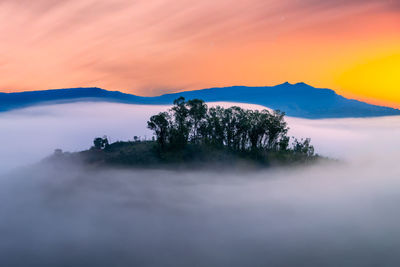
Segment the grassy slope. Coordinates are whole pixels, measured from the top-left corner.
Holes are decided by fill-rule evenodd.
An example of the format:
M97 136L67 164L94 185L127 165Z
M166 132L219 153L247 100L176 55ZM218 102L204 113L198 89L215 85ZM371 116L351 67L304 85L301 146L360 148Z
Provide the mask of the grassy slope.
M277 152L261 153L237 152L226 149L218 149L203 145L189 145L184 149L180 151L168 152L160 152L156 143L152 141L144 142L118 142L111 144L104 150L91 149L76 153L62 153L53 155L49 160L71 160L94 166L116 166L144 168L180 169L223 168L233 169L254 168L262 168L280 165L304 165L323 159L318 156L309 157L291 152Z

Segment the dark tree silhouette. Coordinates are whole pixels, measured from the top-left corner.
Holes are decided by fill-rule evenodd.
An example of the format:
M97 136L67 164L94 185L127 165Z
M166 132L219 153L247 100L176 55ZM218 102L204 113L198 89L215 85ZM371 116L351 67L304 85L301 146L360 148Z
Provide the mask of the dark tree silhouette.
M104 138L98 137L93 140L94 148L100 150L107 148L107 147L109 144L108 138L106 136L102 137Z
M177 149L181 149L187 144L191 127L189 119L189 111L186 104L184 96L174 100L174 105L171 110L174 121L170 121L171 128L169 138L171 144L173 144L173 148Z
M289 129L284 119L285 114L278 110L271 112L267 110L258 111L246 110L236 106L226 109L219 106L213 107L209 109L203 100L195 99L187 101L182 96L174 101L173 107L167 112L163 112L156 115L152 116L148 122L148 128L154 131L158 143L161 149L174 151L182 149L189 144L210 146L216 148L226 148L233 151L244 152L248 151L260 153L265 152L290 152L308 156L314 156L314 149L309 139L299 141L295 138L293 143L287 135Z
M201 125L205 122L206 117L208 108L204 101L197 99L192 99L194 100L189 100L187 103L189 119L189 122L192 127L191 132L191 137L190 135L191 140L193 143L197 143L201 140L199 140L199 135L201 131L200 129Z
M170 116L167 112L163 112L156 115L152 116L148 122L148 128L154 131L158 142L160 146L163 151L166 147L167 139L169 137L170 125L170 120L171 120Z

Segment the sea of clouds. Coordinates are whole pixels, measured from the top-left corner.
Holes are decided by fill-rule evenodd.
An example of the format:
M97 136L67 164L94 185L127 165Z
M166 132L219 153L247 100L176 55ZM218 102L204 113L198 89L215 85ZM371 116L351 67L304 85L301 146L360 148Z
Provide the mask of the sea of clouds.
M330 164L325 163L307 167L274 169L256 172L239 172L138 170L120 169L92 170L76 165L59 165L35 164L58 148L68 151L78 151L90 147L93 137L107 135L112 141L133 139L134 135L151 139L151 132L146 129L146 121L152 114L167 109L167 106L142 106L102 103L81 103L34 107L0 114L0 266L231 266L400 266L400 257L397 252L400 245L400 214L397 207L400 202L400 176L399 151L400 117L353 119L310 120L287 117L291 135L298 137L311 137L318 153L341 160ZM253 105L243 105L249 108L261 108ZM231 103L218 103L227 107Z
M94 137L107 135L111 142L119 140L133 140L133 136L139 136L143 139L151 139L152 133L147 127L147 121L151 115L167 110L170 106L134 105L103 103L75 103L73 104L65 104L41 106L0 113L0 173L18 167L34 163L51 154L57 148L72 152L87 149L91 146ZM400 133L400 117L390 117L355 119L339 119L311 120L288 117L287 119L290 129L289 135L301 138L311 137L317 152L322 155L340 159L353 160L375 158L381 153L396 153L400 141L398 137ZM226 107L236 105L250 109L263 109L264 107L256 105L233 103L218 102L209 104L211 106L220 105Z

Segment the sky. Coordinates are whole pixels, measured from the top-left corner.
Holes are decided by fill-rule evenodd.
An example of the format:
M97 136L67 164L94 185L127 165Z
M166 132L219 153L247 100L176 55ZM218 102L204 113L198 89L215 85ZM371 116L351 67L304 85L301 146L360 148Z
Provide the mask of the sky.
M400 0L394 0L185 0L34 0L0 0L0 91L9 92L92 86L149 96L172 92L220 86L242 85L255 86L274 85L285 82L305 82L316 87L330 88L345 96L379 104L400 107Z

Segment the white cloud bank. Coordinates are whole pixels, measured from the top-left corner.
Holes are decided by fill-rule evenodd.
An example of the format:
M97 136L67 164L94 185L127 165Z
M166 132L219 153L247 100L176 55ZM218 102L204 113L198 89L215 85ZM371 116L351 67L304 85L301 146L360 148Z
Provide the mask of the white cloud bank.
M112 141L121 140L132 140L134 135L150 138L152 134L146 127L148 118L153 114L169 108L166 106L127 105L121 104L99 103L78 103L35 107L13 111L5 113L0 113L0 171L8 170L23 165L34 163L52 153L57 147L67 151L77 151L85 149L91 146L93 137L107 135ZM349 160L362 156L364 158L376 157L380 153L395 153L400 142L399 136L400 132L400 117L384 117L386 118L313 120L290 118L286 118L291 129L290 134L299 137L310 137L319 154ZM260 106L254 105L238 104L246 108L263 108ZM231 103L217 103L229 107Z

